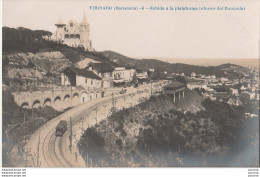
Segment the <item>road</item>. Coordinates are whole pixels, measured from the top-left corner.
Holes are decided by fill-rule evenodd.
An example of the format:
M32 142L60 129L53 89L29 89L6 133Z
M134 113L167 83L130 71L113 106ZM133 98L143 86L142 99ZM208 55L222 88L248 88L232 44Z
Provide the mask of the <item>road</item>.
M82 134L87 128L92 126L104 119L111 114L112 102L112 96L108 96L103 98L97 99L87 103L76 106L48 122L38 129L31 137L27 143L25 148L31 153L34 157L32 161L29 166L48 167L86 167L91 165L85 164L84 157L80 156L78 151L77 144ZM127 88L127 93L123 94L114 94L114 105L117 110L133 106L139 103L140 98L148 98L150 95L150 84L146 84L148 85L143 85L137 88ZM60 120L66 120L68 123L68 129L62 137L56 137L55 134L56 127ZM69 148L70 142L69 138L70 134L70 117L72 121L72 145L71 152ZM37 164L36 159L38 162Z

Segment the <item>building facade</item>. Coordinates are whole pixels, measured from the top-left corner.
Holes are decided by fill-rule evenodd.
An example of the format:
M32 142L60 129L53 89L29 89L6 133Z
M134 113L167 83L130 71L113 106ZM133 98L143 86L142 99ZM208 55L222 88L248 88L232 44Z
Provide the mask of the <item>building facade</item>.
M114 81L113 73L114 69L110 64L106 63L89 63L87 67L85 69L89 70L90 71L91 71L97 75L102 78L101 87L104 88L108 88L113 87L113 79Z
M136 71L135 69L127 69L124 67L118 67L114 69L113 74L115 80L122 80L126 82L131 82L133 79L133 77Z
M66 67L61 73L61 85L66 86L73 86L75 87L80 86L87 89L88 88L101 88L101 77L98 76L92 72L84 69L81 69L73 67Z
M84 11L83 21L81 23L71 20L66 24L64 24L60 19L57 24L54 25L58 28L56 28L56 32L51 36L49 40L51 40L55 41L59 43L65 44L72 47L82 47L86 50L93 51L92 44L92 42L90 38L90 27L88 23L87 24L86 15ZM47 39L47 37L44 38Z

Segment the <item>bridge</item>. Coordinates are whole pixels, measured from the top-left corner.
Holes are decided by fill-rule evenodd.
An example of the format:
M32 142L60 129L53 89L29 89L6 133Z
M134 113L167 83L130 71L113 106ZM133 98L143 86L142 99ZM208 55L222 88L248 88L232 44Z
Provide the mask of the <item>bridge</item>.
M96 99L103 97L104 97L105 94L104 89L85 89L71 88L69 89L59 89L37 91L24 91L20 92L18 91L11 93L14 97L14 101L15 103L23 108L27 108L28 109L50 106L57 110L61 110L78 105L78 104L87 102Z

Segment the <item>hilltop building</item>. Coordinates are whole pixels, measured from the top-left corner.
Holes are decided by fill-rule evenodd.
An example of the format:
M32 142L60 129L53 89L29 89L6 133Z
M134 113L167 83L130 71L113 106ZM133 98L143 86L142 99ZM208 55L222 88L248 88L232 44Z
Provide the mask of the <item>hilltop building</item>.
M61 19L54 25L58 28L56 28L56 31L52 36L48 37L47 36L43 37L45 39L54 41L60 43L65 44L72 47L82 47L86 50L93 51L92 44L92 42L90 38L90 28L86 18L86 14L84 11L83 20L81 23L71 20L66 24L64 24L61 20Z

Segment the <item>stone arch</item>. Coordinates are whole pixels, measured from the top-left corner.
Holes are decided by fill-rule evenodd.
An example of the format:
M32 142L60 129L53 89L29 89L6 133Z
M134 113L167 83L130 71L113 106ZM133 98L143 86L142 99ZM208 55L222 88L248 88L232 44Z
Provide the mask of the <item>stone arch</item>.
M73 98L76 97L80 96L79 95L77 92L75 93L73 93Z
M32 105L32 108L37 108L41 107L40 102L39 100L35 100Z
M54 100L54 103L58 101L61 102L61 97L60 96L56 96Z
M69 104L71 103L70 96L71 95L67 94L64 96L63 103L63 108L66 108L72 105Z
M74 106L78 104L79 102L79 94L78 93L74 93L72 97L72 105Z
M26 109L30 108L29 107L29 106L28 102L24 102L21 104L21 108Z
M46 98L44 101L43 105L44 107L47 106L51 106L51 99L50 98Z
M87 100L87 93L85 92L84 91L81 95L80 102L83 103L87 102L88 98Z
M54 108L58 109L62 108L61 101L61 97L60 96L56 96L53 103Z
M70 95L68 94L65 95L63 100L66 101L68 101L70 99Z

